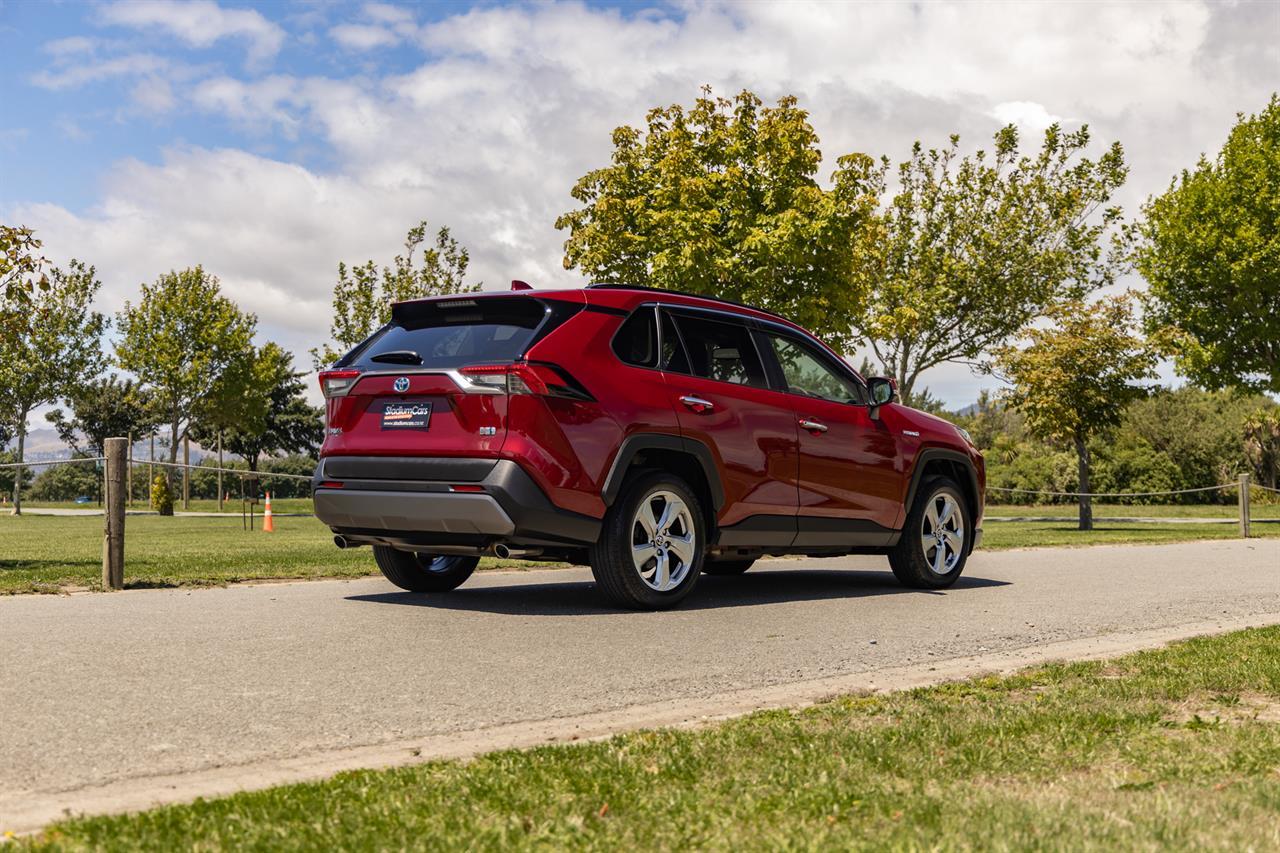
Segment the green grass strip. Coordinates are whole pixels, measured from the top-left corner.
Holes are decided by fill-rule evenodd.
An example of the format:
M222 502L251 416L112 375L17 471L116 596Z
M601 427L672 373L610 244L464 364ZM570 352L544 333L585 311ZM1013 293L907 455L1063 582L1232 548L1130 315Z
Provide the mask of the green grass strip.
M1280 639L1279 626L1195 640L1106 662L1047 665L1010 677L991 677L888 695L842 697L804 710L763 712L696 731L643 731L596 743L493 753L468 762L437 762L393 770L346 772L324 782L292 785L129 815L67 820L16 846L21 850L326 850L555 849L860 850L1277 849L1280 845Z

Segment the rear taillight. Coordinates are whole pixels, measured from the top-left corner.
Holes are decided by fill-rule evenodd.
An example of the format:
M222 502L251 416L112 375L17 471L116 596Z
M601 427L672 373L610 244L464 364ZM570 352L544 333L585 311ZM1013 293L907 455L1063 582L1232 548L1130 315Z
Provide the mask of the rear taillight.
M328 399L347 395L362 373L358 370L331 370L319 372L319 381L324 397Z
M515 363L502 365L474 365L461 368L459 374L471 387L465 390L561 397L583 400L593 400L590 394L562 369L554 365L539 363Z

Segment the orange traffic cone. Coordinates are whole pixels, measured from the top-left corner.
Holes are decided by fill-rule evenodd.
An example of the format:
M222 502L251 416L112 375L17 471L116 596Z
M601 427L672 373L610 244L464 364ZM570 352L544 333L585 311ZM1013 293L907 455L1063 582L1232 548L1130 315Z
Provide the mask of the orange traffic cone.
M267 491L266 496L262 528L263 532L274 532L273 518L271 504L271 494Z

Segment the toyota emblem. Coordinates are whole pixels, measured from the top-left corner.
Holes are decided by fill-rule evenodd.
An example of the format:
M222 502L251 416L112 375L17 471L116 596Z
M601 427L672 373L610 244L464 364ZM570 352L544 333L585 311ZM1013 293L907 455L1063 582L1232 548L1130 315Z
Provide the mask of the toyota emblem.
M409 390L410 384L408 377L401 376L396 379L393 386L395 391L399 393L403 393Z

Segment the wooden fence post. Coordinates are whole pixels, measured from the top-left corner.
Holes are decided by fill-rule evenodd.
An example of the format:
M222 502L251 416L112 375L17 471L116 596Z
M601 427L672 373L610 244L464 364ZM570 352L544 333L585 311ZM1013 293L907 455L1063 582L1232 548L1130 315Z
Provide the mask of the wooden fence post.
M104 537L102 582L104 590L123 590L124 566L124 544L125 510L128 440L124 438L108 438L105 442Z
M1249 473L1240 473L1239 478L1239 526L1241 538L1250 538L1250 497L1249 493L1250 477Z

